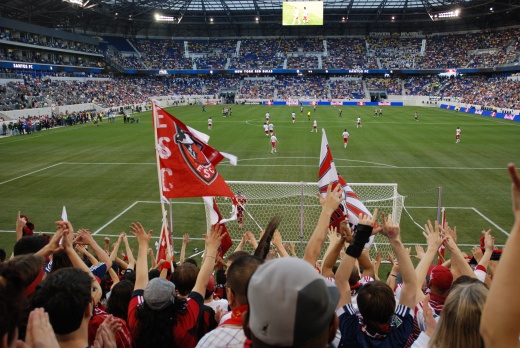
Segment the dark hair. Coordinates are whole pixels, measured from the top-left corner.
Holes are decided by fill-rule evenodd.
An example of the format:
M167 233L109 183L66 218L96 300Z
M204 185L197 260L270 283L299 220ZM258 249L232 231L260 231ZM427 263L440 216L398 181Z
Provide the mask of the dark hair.
M13 264L9 264L0 264L0 338L7 334L7 345L9 346L16 337L17 328L21 320L24 297L24 288L19 270Z
M134 271L130 269L126 269L128 270L125 270L121 278L121 281L126 280L128 280L134 284L135 284L136 279L136 275Z
M455 279L451 285L450 292L455 286L468 283L472 284L473 283L480 283L481 281L476 278L471 277L466 275L462 275ZM483 283L486 287L487 289L487 285L484 283Z
M0 262L4 262L6 258L6 251L4 249L0 248Z
M137 338L135 342L135 347L179 347L176 343L173 334L173 329L177 324L177 319L178 315L183 314L186 310L187 300L176 297L173 304L164 309L159 311L155 311L149 308L146 302L137 308L135 315L138 321L137 334Z
M73 267L72 263L70 259L65 250L63 250L53 254L52 262L51 267L50 273L52 273L60 269Z
M247 304L247 287L250 277L263 262L261 258L251 255L248 255L237 258L228 269L227 278L227 287L231 289L238 303L241 305Z
M53 273L49 274L45 280L39 284L31 300L31 308L36 308L43 307L49 314L50 322L56 334L61 335L72 333L80 327L87 307L92 301L91 288L93 279L85 272L76 268L62 268Z
M134 285L131 281L123 280L114 285L112 289L109 297L107 303L107 313L111 314L126 321L127 321L128 311L128 306L132 296Z
M357 298L358 307L363 319L369 330L379 330L381 325L388 325L395 311L396 303L393 291L386 283L379 281L373 281L362 286L358 293Z
M38 256L30 254L16 256L7 262L9 264L14 266L14 267L23 271L20 275L22 280L23 286L26 287L30 285L34 280L45 265L45 260L42 256Z
M187 296L192 290L195 285L199 271L197 267L190 263L185 262L176 269L172 276L172 281L175 285L175 289L177 290L179 295L183 296Z
M43 268L45 265L45 260L42 256L38 256L31 254L17 256L5 263L14 267L19 270L23 270L20 274L20 276L24 290L31 285L34 280L36 279L40 272L43 272ZM32 293L25 297L21 304L20 309L22 313L22 317L18 329L18 333L19 339L24 340L26 332L28 317L30 313L29 306L29 300L32 295Z
M32 254L37 252L43 248L48 242L45 236L34 235L32 236L27 236L23 237L16 242L13 249L14 256L20 255L27 254Z
M196 260L193 258L186 258L184 261L184 263L190 263L194 265L194 266L198 268L198 264Z
M234 252L227 257L227 262L233 262L238 258L242 256L245 256L250 255L248 252L241 250Z
M155 278L159 278L161 273L162 272L157 269L153 269L148 272L148 279L149 281Z
M359 271L357 267L355 266L353 266L353 268L349 278L349 285L351 286L355 286L353 285L357 284L360 279Z

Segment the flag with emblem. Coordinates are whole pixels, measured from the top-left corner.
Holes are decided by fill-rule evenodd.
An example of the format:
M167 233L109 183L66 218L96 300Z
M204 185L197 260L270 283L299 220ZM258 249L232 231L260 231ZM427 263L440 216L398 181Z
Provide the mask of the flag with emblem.
M233 193L216 169L216 165L225 158L229 159L232 165L236 165L237 160L235 156L218 151L207 144L209 136L185 125L179 120L158 106L153 103L153 115L156 140L156 148L159 176L159 181L161 185L161 195L166 198L200 197L207 196L219 196L234 197Z

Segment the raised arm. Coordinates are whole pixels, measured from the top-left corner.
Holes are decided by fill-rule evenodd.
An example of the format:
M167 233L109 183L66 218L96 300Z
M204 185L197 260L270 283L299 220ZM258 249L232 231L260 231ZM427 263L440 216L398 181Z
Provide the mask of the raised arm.
M440 227L437 221L434 222L435 228L432 224L430 220L428 220L424 230L423 234L426 239L427 243L427 249L421 257L420 261L415 269L416 278L418 283L415 302L418 303L422 301L424 297L424 295L421 289L421 285L424 281L426 277L428 270L434 259L437 253L438 249L442 244L444 240L441 236ZM420 247L418 250L418 256L420 253Z
M151 229L147 234L140 222L132 223L130 227L133 234L136 238L138 242L138 258L136 264L136 280L134 286L134 290L144 290L148 283L148 274L147 253L152 233Z
M198 293L204 298L206 286L209 280L214 268L218 251L218 248L223 237L222 231L223 229L221 225L217 224L211 226L211 229L209 235L204 235L205 241L205 247L204 258L203 263L197 276L196 282L193 288L192 292Z
M325 277L335 277L332 269L334 265L335 265L337 261L343 246L344 246L345 239L343 235L340 235L340 237L335 239L332 242L331 240L332 246L327 254L326 254L322 263L322 275Z
M128 259L128 268L129 268L133 270L135 266L136 262L132 251L129 245L128 238L128 237L125 232L125 234L123 236L123 241L125 245L126 255Z
M520 345L518 338L520 333L518 322L518 314L520 311L520 299L517 294L520 283L520 277L517 276L517 271L520 258L520 176L513 164L509 164L508 168L512 183L512 204L514 216L514 223L500 259L482 314L480 329L486 347L519 347Z
M283 244L283 241L280 232L277 230L275 230L272 241L272 244L276 247L277 251L281 258L282 257L288 257L290 256L286 250Z
M183 236L183 239L180 254L179 260L180 264L183 264L185 259L186 248L188 243L191 242L190 237L189 239L189 234L185 233Z
M70 222L58 221L56 223L59 229L63 229L63 234L62 245L73 266L82 270L91 276L92 280L96 279L88 266L87 266L76 252L73 247L73 239L74 231L72 226ZM95 292L101 293L101 288L100 284L96 281L93 281L92 284L94 293Z
M357 231L350 245L347 247L345 257L344 255L336 272L335 281L337 287L341 295L337 308L338 308L351 303L351 289L348 281L353 269L356 259L360 257L364 248L364 246L372 234L373 227L377 217L377 208L371 218L368 215L360 214L358 224Z
M99 261L89 252L86 249L83 245L79 244L78 243L75 247L75 250L81 255L83 255L87 257L92 265L93 266L99 264Z
M400 297L400 304L413 309L416 303L415 301L417 288L417 283L415 271L408 252L404 247L400 239L400 226L392 220L390 214L387 219L383 213L383 228L381 233L387 237L399 263L399 267L403 281L403 285Z
M16 224L16 241L17 241L23 237L23 227L26 225L27 221L20 216L20 211L18 211L18 214Z
M455 266L460 273L460 275L465 275L473 278L477 278L473 270L465 259L462 253L458 247L456 242L453 237L451 228L447 225L445 229L447 233L446 242L446 248L450 251L451 257L450 259L452 264L452 268ZM454 280L455 278L455 272L451 272L454 274Z
M341 186L339 184L332 190L332 182L329 183L325 197L319 195L320 202L322 209L317 225L306 247L303 259L308 262L314 267L324 244L326 237L331 215L336 209L341 202L343 194Z
M109 255L105 251L104 249L99 246L92 236L89 230L85 229L80 229L78 232L79 238L83 244L86 244L90 246L92 250L96 255L100 262L105 262L107 269L112 267L112 261Z

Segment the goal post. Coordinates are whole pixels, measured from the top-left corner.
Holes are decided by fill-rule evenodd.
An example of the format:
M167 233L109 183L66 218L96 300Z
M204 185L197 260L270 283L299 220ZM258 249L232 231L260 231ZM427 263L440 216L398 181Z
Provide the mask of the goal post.
M293 182L230 181L226 182L235 194L239 193L245 197L246 201L242 218L242 227L238 220L229 222L226 225L234 243L228 254L232 252L246 231L252 231L258 240L262 229L266 227L270 219L274 216L283 217L279 227L283 242L294 242L297 256L302 257L306 245L316 226L321 210L321 206L317 197L318 189L317 183ZM350 186L371 213L377 207L380 212L391 213L394 220L399 223L404 203L404 196L398 194L396 183L349 183ZM390 247L383 236L377 235L370 252L373 257L377 251L391 251ZM231 207L231 199L223 197L216 197L216 201L223 216L227 216ZM206 208L206 220L209 228L209 214ZM253 250L248 246L244 246L244 250ZM326 250L323 248L322 253Z

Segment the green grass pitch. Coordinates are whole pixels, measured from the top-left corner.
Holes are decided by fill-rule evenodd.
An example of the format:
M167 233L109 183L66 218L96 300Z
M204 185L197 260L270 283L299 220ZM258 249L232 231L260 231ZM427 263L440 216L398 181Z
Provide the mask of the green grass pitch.
M506 169L507 162L520 163L520 123L432 108L416 107L384 107L384 117L373 117L373 107L343 107L343 118L338 118L338 107L331 106L305 107L304 114L300 114L299 107L282 106L234 105L232 117L221 117L222 106L208 106L204 113L199 105L176 107L167 109L191 127L207 133L211 136L210 144L219 150L238 155L238 166L234 167L224 161L216 167L225 180L292 181L316 182L322 132L311 133L313 119L317 120L319 129L325 128L338 171L351 183L398 183L398 192L407 197L405 203L413 219L423 226L427 219L435 219L439 185L443 188L442 205L446 207L450 225L456 226L461 244L476 244L482 230L491 228L498 244L503 244L512 225L510 184ZM69 218L76 228L90 228L100 243L103 236L115 236L122 231L127 231L131 222L138 221L159 236L161 215L150 111L140 114L141 124L124 124L119 117L115 123L102 122L98 128L90 124L59 128L29 135L0 138L0 246L10 252L14 241L14 232L17 210L27 215L36 226L36 231L51 232L55 230L53 222L61 217L62 206L66 206ZM192 238L199 238L205 231L205 217L201 199L174 200L172 217L176 251L180 248L182 233L189 233ZM401 222L404 243L424 242L421 231L403 211ZM269 110L279 140L278 153L271 155L269 141L263 131L264 115ZM343 149L342 132L346 127L351 135L347 149ZM455 144L455 130L458 125L462 130L462 142ZM199 240L189 244L190 249L197 247L202 250L204 244ZM213 117L213 130L207 130L207 118ZM362 118L362 128L355 128L358 115ZM292 124L291 113L294 109L297 115L296 123ZM419 113L419 121L414 120L415 110ZM311 109L311 122L305 115Z

